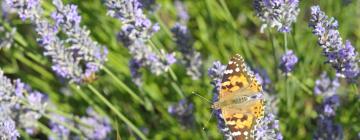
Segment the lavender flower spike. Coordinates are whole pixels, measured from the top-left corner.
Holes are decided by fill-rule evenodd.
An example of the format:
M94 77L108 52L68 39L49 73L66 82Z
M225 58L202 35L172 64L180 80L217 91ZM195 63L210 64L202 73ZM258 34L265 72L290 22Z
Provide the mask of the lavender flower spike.
M200 73L202 63L201 59L201 55L198 51L197 53L193 47L193 42L192 37L187 27L179 23L176 23L174 27L173 26L172 31L175 36L176 42L178 46L178 50L181 52L182 56L182 63L186 66L187 74L191 76L193 80L198 79L199 79L201 75L201 71Z
M213 95L214 93L212 100L214 102L218 101L219 94L221 85L221 81L225 70L226 69L226 65L221 64L221 62L219 61L215 61L212 66L208 69L208 75L211 79L211 84L214 88L213 91ZM214 110L214 113L217 119L219 131L220 129L223 134L224 134L225 139L232 138L231 132L230 130L225 123L224 119L221 113L221 110Z
M19 135L17 129L24 129L29 135L33 134L37 128L36 121L41 117L44 112L46 108L47 103L47 99L45 95L41 93L36 91L32 91L30 87L26 85L19 80L10 81L10 79L3 75L3 72L0 68L0 135L0 139L16 139ZM24 95L25 92L29 94Z
M336 71L338 76L347 78L348 80L352 80L358 78L360 72L359 65L360 61L358 57L358 54L355 49L351 44L350 41L346 41L343 45L342 39L338 30L338 22L333 17L329 18L323 11L321 11L319 6L311 6L311 15L312 15L310 20L309 25L313 30L313 34L318 37L318 43L323 50L322 54L328 58L326 62L330 64Z
M177 119L183 126L188 127L192 127L194 122L193 109L193 104L188 102L187 100L183 99L176 104L172 105L171 104L168 108L168 112L173 116L177 118Z
M298 61L298 59L295 54L294 54L292 50L287 51L281 58L280 67L280 68L285 74L289 74L293 69L295 65Z
M297 0L254 0L254 1L253 5L256 13L256 16L258 16L262 23L261 30L259 31L264 32L265 27L266 28L271 27L271 28L275 27L280 32L290 32L291 30L291 24L296 21L297 16L299 12L300 11L298 7L299 1Z
M31 23L36 24L36 31L40 36L38 39L39 44L45 49L44 55L49 56L51 59L53 64L52 68L59 77L69 80L71 82L82 83L89 77L99 71L101 67L106 60L107 52L106 48L98 44L91 39L89 35L89 31L84 27L80 27L81 18L77 12L77 7L74 5L65 5L59 0L53 0L54 5L56 6L57 10L50 15L54 20L55 25L54 25L44 17L43 11L39 0L22 0L18 1L12 0L7 0L7 4L12 8L16 10L19 15L23 20L30 19ZM66 40L62 40L57 36L61 32L65 33L66 37Z
M88 139L105 139L109 138L109 133L110 133L112 129L109 118L105 117L100 115L91 108L88 108L86 112L88 116L84 117L81 117L80 120L83 124L87 124L89 126L82 126L84 125L79 126L79 128L85 135Z
M343 139L343 131L341 125L335 123L335 117L337 108L340 106L340 99L338 95L337 96L336 91L339 86L338 80L337 78L333 79L333 80L328 77L326 73L323 73L320 78L316 82L315 89L314 87L315 95L318 96L323 96L323 100L321 104L317 106L318 117L317 118L317 128L316 130L313 138L316 140L329 139Z
M130 63L133 80L138 86L142 84L139 83L140 74L137 72L140 67L145 67L151 70L152 74L159 75L169 70L171 64L175 63L176 59L175 60L174 54L169 53L165 53L165 51L161 50L160 53L155 52L148 44L149 40L155 32L157 32L160 28L157 24L153 24L150 19L147 18L143 11L141 3L137 0L106 0L105 3L107 7L109 16L119 19L122 23L121 31L118 34L118 40L122 41L125 47L129 49L132 58ZM135 63L132 62L136 62L136 66Z

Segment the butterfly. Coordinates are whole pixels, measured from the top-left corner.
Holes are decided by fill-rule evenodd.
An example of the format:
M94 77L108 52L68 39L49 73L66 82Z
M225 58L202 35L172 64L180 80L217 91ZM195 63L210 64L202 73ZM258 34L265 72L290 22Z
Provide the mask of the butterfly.
M226 128L230 133L230 137L237 140L250 140L255 139L255 129L257 124L264 116L264 100L261 86L258 82L255 77L246 65L243 58L238 53L235 56L231 58L228 64L226 69L223 74L218 100L217 102L213 103L212 108L215 109L220 110L220 115L223 119L227 128Z

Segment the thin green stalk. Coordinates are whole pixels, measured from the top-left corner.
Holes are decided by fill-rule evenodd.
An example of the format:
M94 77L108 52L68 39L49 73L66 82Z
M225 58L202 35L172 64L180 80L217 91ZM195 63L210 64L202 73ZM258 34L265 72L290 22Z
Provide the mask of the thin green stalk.
M275 64L274 69L275 77L275 81L278 81L279 76L278 73L278 69L277 56L274 40L274 38L269 28L268 30L268 34L270 38L272 46L273 56L274 66Z
M170 30L165 24L162 20L158 14L157 12L155 15L156 22L157 21L158 22L162 30L163 29L164 30L167 35L168 35L171 40L175 40L174 39Z
M45 125L39 122L37 122L37 126L40 128L41 132L45 133L47 136L51 136L56 139L57 139L57 135L53 132Z
M310 88L309 88L300 81L297 77L293 76L290 75L289 77L294 81L298 84L297 85L301 86L299 87L301 88L310 95L314 94L313 93L311 89L310 91Z
M144 101L132 90L124 83L119 79L115 76L115 74L111 72L108 68L104 66L103 68L105 72L109 75L110 75L110 77L114 79L115 83L117 83L117 85L123 89L131 95L135 100L137 102L141 104L144 104Z
M109 107L115 114L131 128L141 139L147 139L146 137L134 124L127 118L113 105L102 95L101 95L99 91L96 90L93 86L89 84L88 87L93 93Z
M288 46L287 33L285 31L284 36L284 44L285 52L289 51L288 50Z
M230 22L234 29L236 29L236 23L232 16L230 11L225 1L224 0L220 0L220 3L223 8L224 8L226 15L227 13L227 18L229 22Z
M180 88L175 82L171 82L171 85L179 95L181 98L185 98L185 96L183 92L182 92Z
M85 94L81 89L81 88L75 85L71 85L71 87L72 89L77 91L77 94L81 96L81 98L82 98L90 105L98 112L101 114L107 114L107 112L103 111L93 100L89 98L88 94Z

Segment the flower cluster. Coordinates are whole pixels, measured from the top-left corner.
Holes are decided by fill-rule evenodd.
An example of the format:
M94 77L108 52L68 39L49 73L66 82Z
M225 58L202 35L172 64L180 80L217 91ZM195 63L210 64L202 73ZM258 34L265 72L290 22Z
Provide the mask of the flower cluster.
M189 16L183 3L179 1L175 1L176 11L177 11L178 21L171 30L174 35L178 49L182 55L181 63L185 65L187 71L187 75L191 76L193 80L199 79L201 76L201 68L202 64L201 55L200 53L195 51L193 47L194 42L191 34L186 25L189 19Z
M294 54L292 50L287 51L282 57L281 57L280 68L281 69L283 73L288 74L292 71L295 65L298 61L298 59L296 55Z
M70 130L67 126L64 126L64 124L71 126L80 130L83 135L84 135L86 139L105 139L109 138L109 135L112 130L112 128L110 124L109 118L100 115L91 108L86 109L86 116L79 117L75 116L81 122L77 123L76 123L72 120L63 116L56 114L51 114L52 119L50 121L50 127L53 133L56 134L56 137L50 137L50 139L69 139L78 138L78 137L72 134Z
M255 137L260 139L261 140L273 139L276 140L282 140L283 138L282 134L280 132L279 121L276 119L274 114L265 110L265 114L267 114L262 118L256 121L255 129Z
M14 0L7 0L8 4L17 11L19 15L23 20L30 19L31 22L36 25L36 31L40 36L38 39L39 44L45 49L44 55L49 56L52 60L53 65L52 68L60 77L68 79L72 82L83 83L86 78L97 72L106 60L107 52L106 48L98 44L91 39L89 35L89 31L84 27L80 27L81 18L77 12L77 7L74 5L63 5L60 0L52 0L57 9L51 16L56 24L54 25L44 17L39 0L22 0L18 1ZM67 35L67 37L64 41L58 35L61 31Z
M176 117L178 121L182 124L187 127L191 127L192 126L194 122L193 111L193 104L188 102L187 100L183 99L184 100L180 100L177 104L172 105L168 107L168 111L172 116Z
M106 139L108 135L111 131L112 129L111 127L109 118L105 117L100 115L91 108L88 108L86 111L87 116L85 117L81 117L80 120L82 124L85 124L89 126L80 125L79 127L79 131L80 130L84 133L87 138L92 139Z
M253 4L256 14L260 19L262 21L261 32L263 32L265 28L269 27L273 28L274 26L280 32L290 32L292 23L296 21L297 16L300 10L298 9L299 1L297 0L255 0Z
M4 75L2 70L0 70L0 135L1 133L0 139L16 139L19 137L19 133L17 129L24 129L26 133L32 135L37 129L37 125L36 123L40 118L45 111L47 104L47 97L43 94L39 92L33 90L28 86L21 82L19 79L12 81Z
M149 45L150 39L154 33L160 29L158 25L151 22L146 16L143 11L141 3L137 0L106 0L106 5L108 9L108 15L115 18L119 19L123 24L121 30L118 34L118 39L123 43L126 48L128 48L132 57L131 61L129 65L135 67L131 67L133 80L138 86L142 84L138 82L141 77L138 69L142 67L146 67L151 70L151 72L157 75L161 74L169 70L171 64L175 62L174 54L168 54L161 50L159 52L155 52L153 48ZM138 65L133 65L135 63Z
M335 123L334 120L336 114L336 110L340 105L340 100L338 95L336 95L336 91L339 86L338 80L336 79L331 80L327 75L326 73L323 73L320 78L316 82L315 89L314 87L314 92L316 96L322 96L323 98L322 104L318 106L317 110L318 114L317 121L317 129L314 135L314 139L342 139L343 135L342 129L341 125Z
M350 41L346 41L343 45L342 39L338 30L338 22L333 17L329 18L323 11L321 11L319 6L312 6L311 9L311 17L309 25L313 30L313 34L318 37L318 43L323 49L323 55L327 57L327 63L331 64L331 65L336 71L339 76L345 77L350 80L354 79L358 77L360 72L359 65L358 67L360 61L357 55L358 54L353 46L352 46Z
M178 46L178 50L181 52L182 56L182 63L186 66L187 72L187 74L191 76L194 80L200 78L201 74L200 70L201 70L202 61L201 60L201 56L199 52L196 52L192 46L193 46L193 42L192 37L187 27L179 23L177 23L172 29L173 34L175 35L176 42Z

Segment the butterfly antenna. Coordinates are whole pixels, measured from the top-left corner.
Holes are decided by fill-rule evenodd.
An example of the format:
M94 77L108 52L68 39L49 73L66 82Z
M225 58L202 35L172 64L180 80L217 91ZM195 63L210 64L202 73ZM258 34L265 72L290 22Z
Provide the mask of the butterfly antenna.
M211 115L207 122L205 124L203 128L204 131L206 131L206 127L207 128L210 121L211 120L215 110L213 109L211 113Z
M192 94L197 96L201 98L211 104L213 103L208 99L194 92L192 92Z

